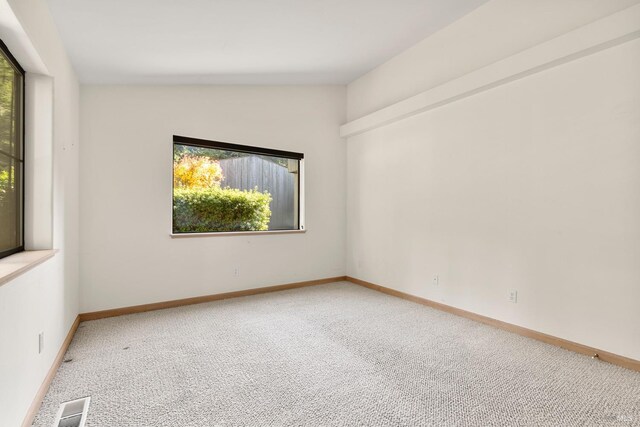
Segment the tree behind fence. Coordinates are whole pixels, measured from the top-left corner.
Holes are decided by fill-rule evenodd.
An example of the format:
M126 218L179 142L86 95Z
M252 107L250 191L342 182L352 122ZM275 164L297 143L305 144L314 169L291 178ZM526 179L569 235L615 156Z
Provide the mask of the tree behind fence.
M269 230L290 229L294 226L294 198L295 182L297 175L289 172L287 168L257 156L252 155L238 158L232 158L220 160L220 164L224 177L221 183L222 187L229 187L244 190L250 190L256 188L261 192L268 191L272 197L270 208L272 213L269 225Z

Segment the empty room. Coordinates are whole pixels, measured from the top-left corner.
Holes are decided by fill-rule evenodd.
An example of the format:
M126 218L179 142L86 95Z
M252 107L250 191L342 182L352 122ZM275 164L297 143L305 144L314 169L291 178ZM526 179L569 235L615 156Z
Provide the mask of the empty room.
M640 0L0 0L0 427L349 426L640 426Z

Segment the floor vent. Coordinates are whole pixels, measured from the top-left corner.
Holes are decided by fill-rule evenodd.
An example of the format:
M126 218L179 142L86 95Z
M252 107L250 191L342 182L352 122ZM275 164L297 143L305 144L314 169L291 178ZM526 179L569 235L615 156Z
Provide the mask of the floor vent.
M84 427L85 425L87 415L90 401L90 397L87 397L62 403L58 411L54 425L54 427Z

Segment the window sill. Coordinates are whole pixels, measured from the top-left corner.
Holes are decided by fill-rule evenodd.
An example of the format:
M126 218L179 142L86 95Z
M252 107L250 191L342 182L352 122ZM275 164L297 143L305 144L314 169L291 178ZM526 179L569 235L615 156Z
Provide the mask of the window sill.
M14 279L54 256L57 250L37 250L35 251L24 251L6 257L0 260L0 286L1 286Z
M187 238L210 237L233 236L254 235L264 235L287 234L295 234L304 233L308 230L276 230L272 231L251 231L229 232L222 232L200 233L172 233L170 238Z

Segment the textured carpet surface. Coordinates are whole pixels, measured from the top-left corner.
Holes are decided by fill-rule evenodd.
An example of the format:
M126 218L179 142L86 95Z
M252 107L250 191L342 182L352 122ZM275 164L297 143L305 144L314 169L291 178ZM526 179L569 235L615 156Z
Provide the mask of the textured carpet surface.
M640 426L640 374L491 327L347 283L338 283L81 323L81 324L33 425L50 427L60 403L88 395L92 397L87 426L334 426Z

